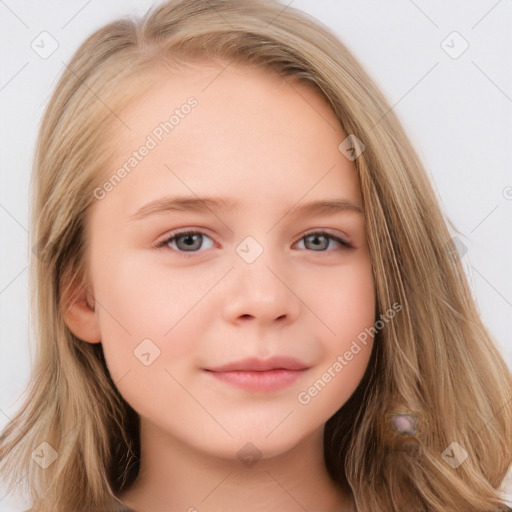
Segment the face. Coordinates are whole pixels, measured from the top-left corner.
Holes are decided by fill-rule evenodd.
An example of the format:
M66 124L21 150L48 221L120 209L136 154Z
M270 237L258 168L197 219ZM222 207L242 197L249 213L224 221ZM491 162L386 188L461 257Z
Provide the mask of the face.
M155 74L154 87L119 115L132 131L119 127L110 140L118 153L95 192L97 199L88 214L90 288L97 302L95 311L108 368L121 394L142 418L142 424L191 447L223 457L232 457L248 442L256 446L264 457L277 455L323 429L325 422L346 402L362 378L371 353L372 337L361 343L357 337L375 322L375 293L360 193L355 165L337 148L346 137L324 100L306 86L258 69L231 64L223 71L221 66L203 64L189 69ZM310 205L328 201L337 202L325 207Z

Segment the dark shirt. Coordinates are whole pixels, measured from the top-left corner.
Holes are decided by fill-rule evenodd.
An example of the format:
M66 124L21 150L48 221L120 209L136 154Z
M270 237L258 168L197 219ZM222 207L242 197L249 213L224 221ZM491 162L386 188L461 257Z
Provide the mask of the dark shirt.
M126 508L121 511L123 512L138 512L134 510L129 508ZM512 512L512 508L506 508L508 509L503 509L502 512ZM28 510L25 512L33 512L32 510Z

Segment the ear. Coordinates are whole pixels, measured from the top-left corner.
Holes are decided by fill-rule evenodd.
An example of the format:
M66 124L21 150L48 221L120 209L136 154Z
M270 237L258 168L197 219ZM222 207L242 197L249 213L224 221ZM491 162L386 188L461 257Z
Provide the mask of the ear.
M64 281L63 292L61 298L61 308L64 320L71 332L78 338L83 341L91 343L101 343L101 337L99 324L95 309L95 300L87 285L76 282L69 285Z

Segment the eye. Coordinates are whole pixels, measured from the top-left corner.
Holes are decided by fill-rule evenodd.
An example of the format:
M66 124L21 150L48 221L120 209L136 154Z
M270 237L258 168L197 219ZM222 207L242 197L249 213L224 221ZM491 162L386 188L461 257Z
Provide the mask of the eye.
M194 253L200 252L199 249L203 248L202 237L212 240L209 236L199 231L193 231L190 230L186 231L172 233L164 239L153 246L156 248L168 248L179 253L185 257L190 257ZM319 231L313 231L303 235L299 242L305 241L306 248L312 248L314 252L330 252L325 250L330 246L330 242L335 242L342 246L341 248L352 248L353 246L344 240L325 231L321 230ZM213 244L205 248L212 248Z
M173 233L171 235L155 245L156 248L163 248L167 247L176 251L185 253L183 256L191 256L187 253L193 253L198 251L203 245L201 237L206 237L210 239L206 234L198 231L185 231L181 232Z
M306 234L301 238L299 242L305 241L305 245L313 248L314 252L325 252L326 247L329 246L329 242L333 241L339 244L344 248L352 248L353 246L347 242L342 239L327 232L321 230L319 231L313 231ZM327 243L324 243L326 239Z

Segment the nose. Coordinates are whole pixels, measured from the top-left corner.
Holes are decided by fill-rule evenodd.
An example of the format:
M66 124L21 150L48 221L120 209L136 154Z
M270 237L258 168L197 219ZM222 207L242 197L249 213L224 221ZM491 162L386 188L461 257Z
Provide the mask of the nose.
M241 324L250 322L257 325L260 329L277 324L283 326L293 323L298 317L301 308L300 293L297 280L289 269L282 269L283 265L279 265L276 258L272 258L269 251L265 251L254 261L249 263L235 253L234 262L234 267L223 282L221 293L221 306L224 319L228 322Z

